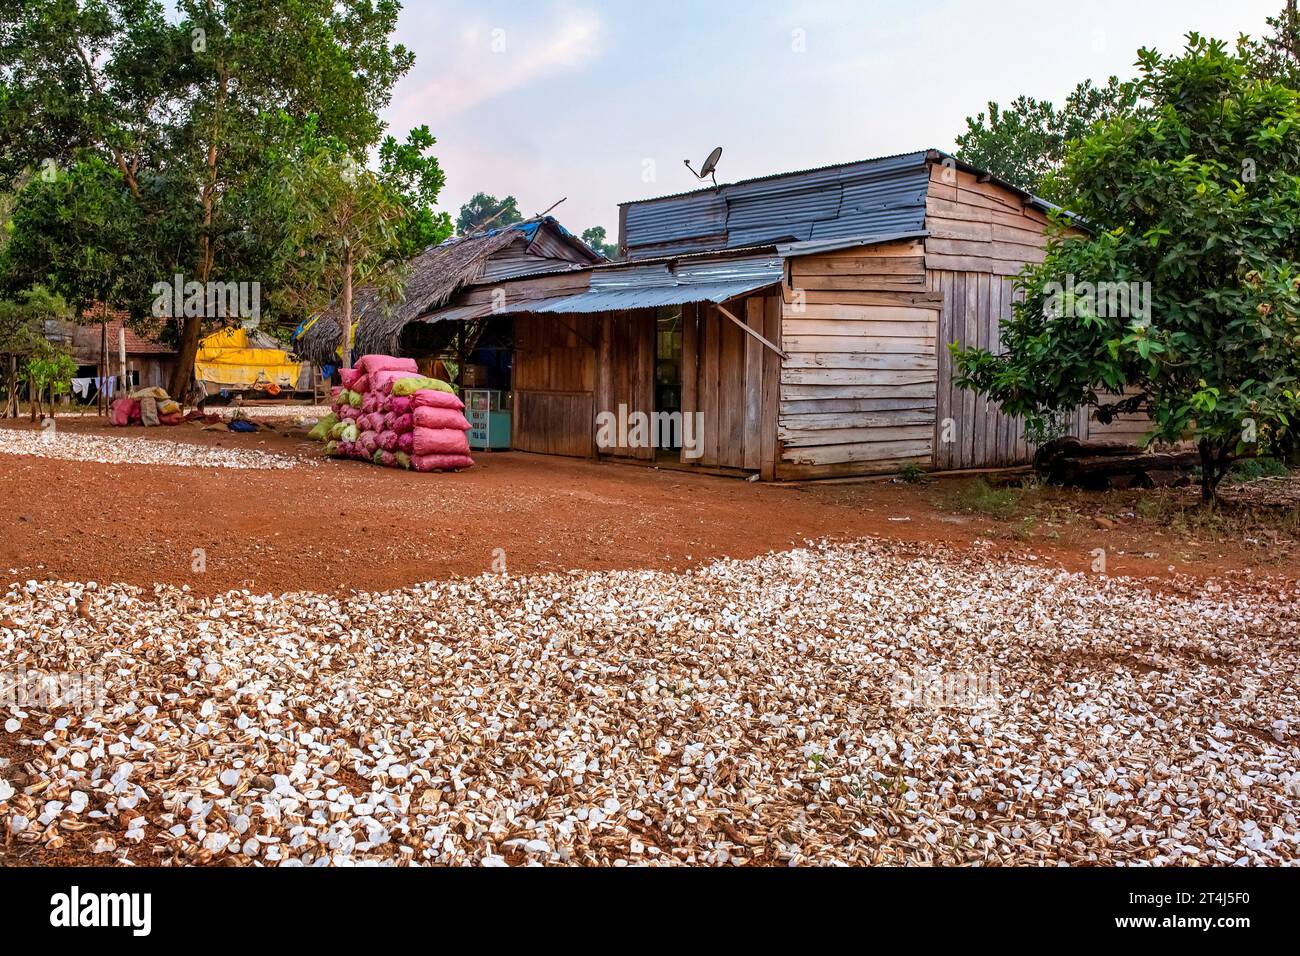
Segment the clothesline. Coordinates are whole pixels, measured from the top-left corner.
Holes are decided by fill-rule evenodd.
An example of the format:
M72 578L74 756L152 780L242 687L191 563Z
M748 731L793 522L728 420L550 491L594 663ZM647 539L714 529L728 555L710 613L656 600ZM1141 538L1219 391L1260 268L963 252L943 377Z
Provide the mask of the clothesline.
M97 392L102 391L105 396L111 398L115 390L118 376L114 375L105 377L81 377L72 379L72 389L75 394L84 400L89 401L92 386Z

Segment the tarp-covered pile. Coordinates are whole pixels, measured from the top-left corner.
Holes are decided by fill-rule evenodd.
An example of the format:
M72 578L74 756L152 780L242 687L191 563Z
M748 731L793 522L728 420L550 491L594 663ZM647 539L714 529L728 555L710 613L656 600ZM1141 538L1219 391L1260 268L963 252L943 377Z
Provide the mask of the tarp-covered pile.
M335 390L332 411L312 429L311 437L326 442L326 453L336 457L369 461L382 466L410 469L423 472L462 470L473 466L467 436L470 426L463 413L465 407L448 383L419 375L415 360L368 354L358 361L353 369L341 370L343 387Z
M217 331L201 340L195 361L195 377L213 392L223 389L249 389L262 388L273 391L298 388L303 366L291 360L289 353L277 347L273 339L261 332L252 332L242 327L228 327Z

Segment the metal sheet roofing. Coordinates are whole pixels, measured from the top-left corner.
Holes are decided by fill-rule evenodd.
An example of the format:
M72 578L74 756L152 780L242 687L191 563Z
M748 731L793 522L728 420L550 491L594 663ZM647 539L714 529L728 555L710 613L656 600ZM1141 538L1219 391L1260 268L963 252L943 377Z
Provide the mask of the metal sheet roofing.
M672 253L747 246L776 242L800 242L868 234L923 229L928 188L927 151L762 178L670 197L627 204L624 237L630 260Z
M759 255L725 260L715 259L651 263L628 267L592 270L590 288L582 293L532 302L519 302L510 306L509 312L568 313L615 311L699 302L721 302L780 282L784 274L783 260L778 255Z
M519 300L495 311L490 303L448 307L421 317L423 322L463 321L498 315L529 313L588 313L649 308L698 302L721 302L779 283L785 274L783 258L773 250L763 254L726 258L706 257L694 260L671 260L590 269L590 289L572 295Z

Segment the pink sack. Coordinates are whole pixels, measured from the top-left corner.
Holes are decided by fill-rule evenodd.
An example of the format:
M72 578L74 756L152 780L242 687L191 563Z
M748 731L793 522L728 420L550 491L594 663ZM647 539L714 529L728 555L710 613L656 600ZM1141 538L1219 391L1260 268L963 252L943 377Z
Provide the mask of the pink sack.
M385 450L380 452L379 464L390 468L397 467L397 461L393 452Z
M341 407L337 413L342 420L351 421L358 421L362 416L360 410L354 408L349 405L345 405Z
M462 412L449 408L419 407L414 411L413 420L415 427L431 429L447 429L463 431L468 431L471 427Z
M397 450L399 437L394 431L384 431L379 434L378 441L379 448L385 451L390 452Z
M364 373L359 369L354 368L346 369L339 370L340 377L342 384L342 388L352 390L354 384Z
M433 454L425 456L416 456L412 458L412 466L414 470L421 472L444 471L455 471L474 467L473 459L466 455Z
M398 371L410 374L418 374L418 366L414 359L379 355L366 355L355 363L355 367L367 375L373 375L377 372L388 371Z
M414 446L414 434L412 430L404 433L399 433L398 442L398 450L409 455L413 454Z
M416 374L408 371L386 370L373 373L370 379L371 388L381 392L388 397L391 393L393 384L403 379L412 377Z
M468 435L462 431L450 429L426 429L417 427L414 431L414 453L418 456L441 455L469 455Z
M134 420L138 421L141 417L139 401L127 398L120 398L113 401L110 407L110 421L114 426L123 427L128 426Z
M405 415L409 414L413 411L414 403L410 397L406 396L389 397L389 408L392 413L396 415Z
M382 417L383 421L383 430L396 430L392 427L396 417L391 411L385 412Z
M459 411L464 411L464 404L460 399L449 393L436 390L421 390L414 393L412 397L416 407L450 408Z
M363 448L367 454L373 456L374 452L378 450L378 434L372 431L365 431L359 436L357 444Z
M415 427L415 422L412 414L409 413L395 416L392 430L400 434L411 433Z
M370 380L368 376L364 375L355 381L351 390L355 392L363 395L367 393L371 390Z
M363 394L362 401L361 410L365 415L378 410L384 398L377 392L373 391L369 391Z
M339 397L345 386L331 386L330 391L330 397L333 402L337 403Z

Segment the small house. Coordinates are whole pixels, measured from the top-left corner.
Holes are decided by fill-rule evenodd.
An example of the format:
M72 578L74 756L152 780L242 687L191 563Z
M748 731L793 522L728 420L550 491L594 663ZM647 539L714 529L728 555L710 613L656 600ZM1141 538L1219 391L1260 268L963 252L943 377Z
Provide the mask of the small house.
M998 349L1000 323L1011 315L1014 277L1026 264L1043 260L1051 204L934 149L756 179L621 205L618 262L591 262L581 255L528 261L529 272L484 267L454 284L438 268L426 292L406 301L397 319L362 319L358 351L401 349L403 355L455 340L488 341L510 358L496 386L510 395L511 447L524 451L642 463L773 480L822 478L895 472L909 465L936 471L1018 465L1032 457L1020 423L981 397L954 386L949 342ZM1143 423L1120 421L1109 429L1141 431ZM1095 437L1100 425L1081 420L1084 437Z

